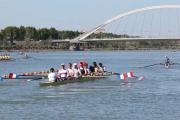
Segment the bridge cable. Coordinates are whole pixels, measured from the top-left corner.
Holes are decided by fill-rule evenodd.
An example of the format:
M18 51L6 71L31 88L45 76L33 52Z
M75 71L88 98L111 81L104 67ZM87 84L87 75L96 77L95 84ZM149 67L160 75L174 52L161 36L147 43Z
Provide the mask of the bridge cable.
M178 12L177 14L177 30L178 28L177 33L177 37L180 37L180 16L179 18L180 14Z
M153 31L153 25L154 15L152 11L151 15L150 24L149 33L149 37L151 37L152 33L151 35L150 31Z
M125 38L125 35L127 35L127 30L129 23L129 19L126 18L127 20L125 24L124 25L124 29L123 27L124 34L123 32Z
M180 26L179 21L179 16L178 12L179 12L176 8L176 12L177 20L176 18L177 22L176 20L177 24L176 27L177 25L177 33L176 31L177 36L175 37L178 37L179 29L179 24Z
M159 26L159 33L158 37L161 37L161 33L162 27L161 29L162 25L162 12L160 8L159 13L160 11L159 19L159 23L160 21Z
M105 33L110 33L113 26L114 22L110 24L105 27L107 28ZM104 27L104 29L105 29L105 28Z
M132 36L138 36L133 32L136 30L134 29L138 27L135 26L137 21L138 15L139 14L135 14L135 19L133 20L133 24L131 28L131 32Z
M171 36L171 32L170 23L170 19L169 19L171 16L166 17L168 18L168 22L167 26L168 24L168 30L167 28L169 35L170 38ZM169 9L168 12L169 13ZM168 14L168 15L169 15L170 14Z
M119 29L120 25L122 21L120 19L117 23L117 24L114 31L115 34L119 34L120 36L120 33L116 33Z
M144 25L145 21L144 23L145 19L145 14L143 13L141 26L140 31L141 37L145 37L143 35Z

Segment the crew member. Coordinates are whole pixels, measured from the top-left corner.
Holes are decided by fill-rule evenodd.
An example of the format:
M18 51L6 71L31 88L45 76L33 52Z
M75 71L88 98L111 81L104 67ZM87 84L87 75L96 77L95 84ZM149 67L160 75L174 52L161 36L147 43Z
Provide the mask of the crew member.
M61 67L59 71L58 72L58 78L61 80L67 80L67 70L65 68L65 64L61 64Z
M49 75L48 73L48 78L49 82L55 82L57 78L57 74L55 72L54 68L51 68L50 71Z

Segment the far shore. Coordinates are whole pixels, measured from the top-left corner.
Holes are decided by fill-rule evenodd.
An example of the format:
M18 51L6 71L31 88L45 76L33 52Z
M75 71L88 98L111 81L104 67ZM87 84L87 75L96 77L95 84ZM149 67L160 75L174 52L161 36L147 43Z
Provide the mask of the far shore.
M180 51L180 49L159 49L153 48L155 49L122 49L124 50L118 49L88 49L75 51L77 52L80 51L78 52L83 51L103 51L101 52L105 51L103 52L116 51L172 51L173 52ZM23 50L0 50L0 53L11 52L38 52L36 53L41 52L56 51L71 51L73 50L61 49L25 49L27 50L21 49Z

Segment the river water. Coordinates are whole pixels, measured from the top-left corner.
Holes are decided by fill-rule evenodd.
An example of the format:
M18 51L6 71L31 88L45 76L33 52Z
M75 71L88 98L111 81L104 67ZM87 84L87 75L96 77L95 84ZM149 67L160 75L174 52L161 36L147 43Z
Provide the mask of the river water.
M174 62L180 63L180 51L130 51L85 51L81 52L51 51L43 51L45 52L28 53L32 58L25 60L26 59L21 59L17 52L9 53L18 60L7 62L0 62L0 75L6 74L12 72L19 74L23 72L42 71L47 70L51 67L58 69L61 63L76 62L81 60L85 60L89 63L95 61L104 63L108 71L123 72L133 71L136 76L145 76L145 81L132 80L122 81L117 81L115 76L112 76L106 79L91 82L67 84L67 85L52 87L39 87L39 83L43 80L36 81L18 80L5 80L0 82L0 120L20 120L24 119L43 120L51 120L49 119L58 120L109 120L113 119L122 120L176 120L180 118L180 66L176 65L173 66L169 69L165 69L162 65L146 68L139 68L137 67L163 62L165 55L169 56L172 60Z

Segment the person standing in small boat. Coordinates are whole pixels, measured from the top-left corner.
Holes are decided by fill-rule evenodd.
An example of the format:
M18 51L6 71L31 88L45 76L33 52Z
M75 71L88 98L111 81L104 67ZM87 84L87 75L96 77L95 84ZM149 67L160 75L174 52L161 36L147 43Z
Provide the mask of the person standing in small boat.
M61 80L67 80L67 70L65 68L65 64L61 64L61 67L59 71L58 72L58 78Z
M67 73L67 77L73 77L74 76L74 72L72 68L72 63L69 63L68 66Z
M57 78L57 74L55 72L54 68L51 68L50 71L49 75L48 73L48 78L49 82L55 82Z

